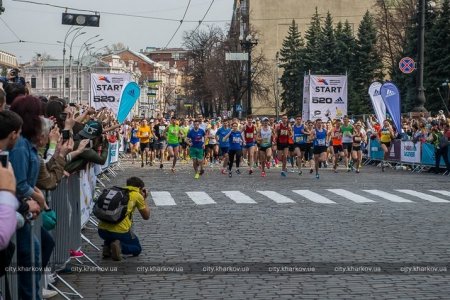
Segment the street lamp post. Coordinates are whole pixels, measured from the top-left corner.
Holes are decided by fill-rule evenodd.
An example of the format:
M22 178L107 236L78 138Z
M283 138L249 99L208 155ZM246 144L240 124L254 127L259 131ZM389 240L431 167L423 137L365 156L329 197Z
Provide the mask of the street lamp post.
M76 78L77 84L76 83L77 89L77 102L80 103L81 101L81 77L80 73L82 65L81 61L84 56L86 52L90 50L95 49L96 48L91 46L98 42L103 41L103 39L100 39L92 42L88 44L89 41L99 36L100 35L96 35L96 36L90 38L84 42L78 53L77 62L77 74Z
M252 113L252 105L251 101L252 97L251 93L252 89L252 80L251 61L251 57L252 49L256 46L258 45L258 37L257 35L253 36L249 33L244 40L242 34L239 38L240 42L242 48L245 49L248 54L247 67L247 115L251 115Z
M63 44L63 98L67 97L66 96L65 92L66 90L65 86L66 68L65 62L66 46L66 41L69 35L74 32L77 31L81 30L83 28L73 28L73 25L72 25L67 32L64 39ZM60 41L57 42L61 43Z
M71 80L72 66L72 58L73 60L72 51L73 44L75 40L75 39L84 34L86 34L86 32L77 32L72 39L71 44L70 42L69 57L69 81L68 79L69 87L68 85L69 91L69 100L72 104L71 94L72 90ZM64 79L65 81L65 78Z
M420 0L419 9L420 9L419 20L419 42L418 49L419 55L417 80L418 88L415 107L413 109L414 112L427 112L424 106L426 100L424 87L423 83L424 79L424 57L425 35L425 13L426 5L425 0Z

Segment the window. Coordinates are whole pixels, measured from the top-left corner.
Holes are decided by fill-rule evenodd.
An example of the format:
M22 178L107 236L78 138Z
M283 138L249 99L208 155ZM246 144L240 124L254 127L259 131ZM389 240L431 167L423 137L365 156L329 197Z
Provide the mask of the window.
M52 84L52 88L55 89L57 88L57 78L52 78L51 80Z
M31 88L36 88L36 77L33 76L31 79Z
M65 79L65 87L68 88L69 88L69 79L67 76Z

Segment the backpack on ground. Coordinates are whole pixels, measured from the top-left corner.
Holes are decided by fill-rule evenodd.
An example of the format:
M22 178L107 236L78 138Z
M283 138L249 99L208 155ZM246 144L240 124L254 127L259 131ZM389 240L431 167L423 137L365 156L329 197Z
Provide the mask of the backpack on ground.
M130 190L114 186L113 188L104 189L102 193L98 198L93 209L94 215L100 220L109 223L116 224L121 222L127 216L128 204L130 198L129 196Z

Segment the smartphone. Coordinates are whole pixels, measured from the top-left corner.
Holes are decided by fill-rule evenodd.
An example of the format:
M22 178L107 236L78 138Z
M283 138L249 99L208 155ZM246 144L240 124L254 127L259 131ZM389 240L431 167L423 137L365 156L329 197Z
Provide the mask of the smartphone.
M62 130L62 137L64 141L71 139L70 138L70 131L68 130Z
M9 156L9 152L5 151L1 151L3 152L0 152L0 161L3 167L6 168L8 165Z
M69 103L69 106L76 107L76 104L74 103Z
M65 121L67 117L67 113L66 112L62 112L60 115L60 119L64 121Z

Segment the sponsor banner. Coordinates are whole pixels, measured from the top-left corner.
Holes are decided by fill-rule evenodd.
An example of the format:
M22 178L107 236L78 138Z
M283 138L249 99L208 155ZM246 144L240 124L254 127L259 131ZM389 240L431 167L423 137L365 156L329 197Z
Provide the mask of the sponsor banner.
M373 82L369 88L368 92L371 99L372 103L377 119L380 124L384 124L383 123L386 117L386 106L381 95L381 88L382 84L378 82Z
M383 160L384 158L384 152L381 147L381 143L377 140L375 139L373 140L369 139L369 148L368 155L369 153L369 158L373 160Z
M424 143L422 144L421 163L422 165L426 165L435 166L435 160L436 162L435 155L435 149L434 145L428 143ZM440 164L439 162L440 167L445 168L445 164L441 156ZM449 146L448 152L450 155L450 148Z
M118 162L119 158L119 142L117 141L113 143L110 143L109 152L109 164L112 164Z
M382 98L386 106L387 110L392 118L398 133L402 133L401 118L400 93L397 87L391 82L387 82L382 85L380 90Z
M305 75L304 77L303 94L303 102L302 119L305 120L309 120L310 111L309 108L309 104L310 94L309 96L310 90L310 80L309 75Z
M91 94L90 103L95 109L99 109L105 107L112 110L114 114L117 114L119 106L121 94L123 88L125 83L130 80L130 73L106 74L99 74L91 73Z
M347 106L348 102L347 91L347 76L343 75L342 76L332 75L310 75L309 112L309 119L314 120L320 118L326 120L329 118L333 119L340 118L347 114Z
M387 160L392 161L400 161L401 157L401 141L399 140L394 140L391 142L391 146L390 148L387 156Z
M96 182L96 177L94 168L89 163L85 170L80 171L80 197L81 227L83 227L89 220L94 204L94 197Z
M123 88L121 91L119 107L117 113L117 117L119 124L123 123L129 114L131 110L140 96L141 91L140 88L136 82L125 82Z
M420 143L414 143L411 141L402 141L401 144L401 162L410 163L420 163L421 161L421 147Z

